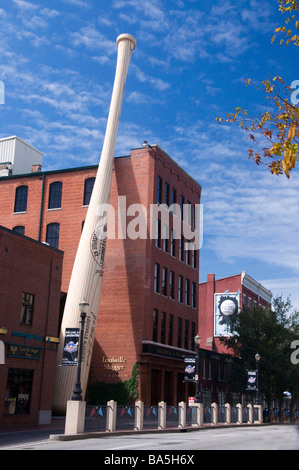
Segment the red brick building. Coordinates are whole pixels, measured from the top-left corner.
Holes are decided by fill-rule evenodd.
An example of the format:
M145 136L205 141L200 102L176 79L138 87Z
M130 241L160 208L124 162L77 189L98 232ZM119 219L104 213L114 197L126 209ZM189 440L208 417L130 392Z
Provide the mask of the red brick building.
M197 333L198 311L199 250L185 249L185 242L198 222L195 208L200 202L201 186L185 172L158 146L149 147L131 150L131 155L115 159L110 199L117 236L107 239L107 246L100 308L96 330L90 376L92 381L99 380L110 382L124 380L130 377L134 364L138 361L140 373L140 398L146 403L153 404L163 399L172 405L194 393L194 387L183 382L184 365L183 356L194 353L194 337ZM14 175L0 178L0 197L7 202L1 207L0 221L2 225L60 249L64 252L62 279L62 291L66 294L93 184L98 166L46 172L39 171L23 175ZM158 235L152 236L150 218L152 205L161 209L174 203L178 204L176 217L181 219L180 208L186 206L185 223L180 222L181 236L177 238L174 212L167 209L168 223L160 213L154 230ZM137 211L142 207L146 215L147 225L146 234L134 239L118 229L138 231L133 204L137 205ZM164 228L168 225L169 236L163 239Z
M206 282L199 284L199 334L202 338L201 343L201 347L206 350L227 353L227 350L220 340L220 336L229 336L229 315L236 309L240 310L244 307L252 307L255 305L263 307L267 307L271 305L272 293L246 273L244 271L240 274L215 280L215 274L208 274Z
M51 417L53 386L53 379L56 363L57 334L58 330L63 253L57 250L0 226L0 292L1 298L0 321L0 425L41 424L48 423Z

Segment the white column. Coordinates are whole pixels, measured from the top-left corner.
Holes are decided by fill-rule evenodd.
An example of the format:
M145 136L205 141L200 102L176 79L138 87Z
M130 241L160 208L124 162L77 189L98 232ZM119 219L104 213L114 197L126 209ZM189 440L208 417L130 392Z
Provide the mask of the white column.
M93 346L94 332L98 314L104 268L104 262L106 242L107 217L102 209L109 204L111 181L115 147L127 73L132 52L136 45L136 41L131 35L123 34L117 38L118 51L115 78L105 136L100 162L92 194L74 264L69 286L61 328L60 341L57 356L55 384L53 403L53 408L56 412L64 413L67 401L71 398L76 379L76 366L61 366L63 353L65 329L79 327L80 314L79 309L79 304L84 298L90 305L85 324L81 377L81 384L83 399L85 395Z

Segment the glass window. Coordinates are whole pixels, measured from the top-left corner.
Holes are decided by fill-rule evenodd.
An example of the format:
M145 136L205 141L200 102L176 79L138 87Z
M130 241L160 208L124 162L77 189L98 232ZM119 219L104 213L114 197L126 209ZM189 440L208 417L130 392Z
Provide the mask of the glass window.
M162 179L159 175L158 177L157 184L157 203L160 204L162 203Z
M14 415L15 414L29 414L30 410L30 405L31 393L33 378L33 370L17 369L13 369L9 368L8 371L8 375L5 398L4 414Z
M175 273L172 271L170 271L170 298L174 300L175 298L174 290L175 280Z
M171 347L173 343L173 322L174 318L173 314L169 314L169 321L168 338L168 343Z
M58 249L59 243L59 237L60 225L57 223L50 223L52 224L48 224L47 229L46 238L46 242L51 246Z
M15 197L15 201L14 212L26 212L27 208L28 188L27 186L19 186L16 190Z
M168 271L166 267L163 267L162 274L162 294L165 296L167 296L167 271Z
M61 208L62 190L62 182L54 182L50 184L49 195L48 209Z
M163 312L161 314L161 343L165 344L166 325L166 314L167 313Z
M185 320L185 332L184 345L185 349L188 349L189 347L189 320Z
M155 309L153 311L153 341L157 342L158 323L158 311L159 310Z
M180 274L179 276L178 283L178 300L179 302L183 302L183 278Z
M185 303L186 305L190 305L190 295L189 293L190 281L189 279L185 279Z
M165 204L167 207L168 209L169 203L169 185L166 181L165 186L165 197L164 195Z
M182 318L180 317L178 317L178 329L177 334L178 332L177 339L177 345L180 349L181 345L182 337Z
M95 177L92 177L85 180L84 189L84 196L83 205L89 205L91 196L93 190L95 179Z
M192 307L195 308L196 308L196 286L197 288L196 282L192 282Z
M160 274L160 266L157 262L155 265L154 280L154 292L159 293Z
M23 324L32 325L33 310L34 302L34 295L32 294L26 293L22 293L22 301L21 314L21 318L20 323Z
M24 235L25 233L25 227L23 226L17 226L13 228L13 231L19 234Z

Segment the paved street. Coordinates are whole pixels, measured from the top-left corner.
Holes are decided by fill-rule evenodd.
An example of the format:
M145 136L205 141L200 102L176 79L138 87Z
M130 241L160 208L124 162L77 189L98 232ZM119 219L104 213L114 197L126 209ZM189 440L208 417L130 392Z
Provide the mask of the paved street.
M299 450L299 425L273 425L256 427L255 426L222 428L211 428L189 432L141 433L134 433L126 435L115 435L69 441L51 441L41 434L40 441L31 440L29 433L27 442L14 443L12 438L11 442L3 444L0 437L0 450L98 450L105 451L105 455L111 455L111 451L134 451L144 451L148 452L153 450L157 451L174 453L179 451L202 450Z

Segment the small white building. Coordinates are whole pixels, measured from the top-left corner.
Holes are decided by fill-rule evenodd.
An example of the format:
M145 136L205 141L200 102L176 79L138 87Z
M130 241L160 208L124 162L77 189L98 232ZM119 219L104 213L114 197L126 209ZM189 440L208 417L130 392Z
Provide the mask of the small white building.
M43 153L33 147L16 136L12 136L0 139L0 177L3 176L25 174L41 170L42 166Z

